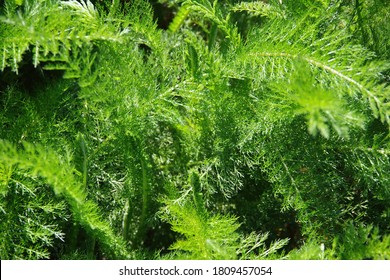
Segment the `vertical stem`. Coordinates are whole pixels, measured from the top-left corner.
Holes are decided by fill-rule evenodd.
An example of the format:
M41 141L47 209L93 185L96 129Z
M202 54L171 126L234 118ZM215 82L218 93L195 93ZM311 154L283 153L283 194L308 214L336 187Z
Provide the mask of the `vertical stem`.
M364 45L367 43L368 39L368 33L364 25L362 14L361 12L363 8L359 1L360 0L355 0L355 7L358 19L357 18L358 25L362 34L362 44Z
M125 206L123 219L122 224L122 237L126 240L128 239L129 225L129 221L130 211L130 197L126 202Z
M208 37L208 47L209 51L211 51L215 45L218 32L218 25L215 23L213 23L209 34Z
M88 163L87 160L87 151L85 141L83 136L81 136L81 148L83 156L82 170L83 174L83 184L84 188L87 188L88 177L87 168Z
M140 220L139 226L137 234L137 239L141 244L143 241L143 239L145 235L146 227L146 222L147 214L149 206L149 199L150 187L148 177L148 170L147 163L145 158L142 154L141 156L141 160L142 178L142 206Z

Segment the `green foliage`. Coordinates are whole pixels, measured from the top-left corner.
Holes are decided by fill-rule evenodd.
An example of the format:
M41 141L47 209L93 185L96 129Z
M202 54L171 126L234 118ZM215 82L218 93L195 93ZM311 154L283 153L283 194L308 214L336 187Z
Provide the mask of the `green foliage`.
M1 161L2 165L7 166L18 171L10 174L5 178L13 188L12 193L3 193L5 203L12 205L15 194L27 192L29 197L33 197L33 202L26 205L22 202L16 203L24 206L27 213L22 215L8 211L9 206L4 209L5 221L4 228L12 228L12 220L19 216L23 234L17 234L15 238L21 238L21 242L14 241L12 236L2 240L2 246L5 250L2 254L1 258L48 258L47 250L41 245L52 246L54 236L63 241L63 233L57 229L57 225L44 224L39 220L40 216L36 217L39 210L55 219L57 218L66 219L60 215L65 208L63 203L59 202L55 204L45 194L38 196L35 185L31 186L23 180L18 180L18 173L27 174L37 181L41 178L52 187L55 195L64 197L72 212L73 219L79 223L89 231L111 252L112 256L122 258L129 257L125 249L125 244L113 234L107 224L101 220L97 207L93 202L87 200L85 192L73 174L73 170L65 158L61 158L41 147L35 147L27 143L23 145L23 151L19 152L7 142L2 141L0 145ZM6 247L13 243L18 249L8 252ZM30 243L38 245L35 249Z
M318 240L310 240L300 248L292 251L288 254L287 258L290 259L318 260L319 259L360 260L364 259L369 260L388 260L389 258L390 247L389 235L381 237L378 232L378 228L375 228L371 225L365 225L361 223L356 225L352 221L345 223L345 227L341 233L336 237L328 249L324 243L319 244Z
M268 239L268 234L256 234L254 231L247 235L239 235L237 232L239 225L235 217L228 215L218 215L210 216L205 207L200 188L199 176L195 171L190 172L189 187L180 197L174 200L164 199L166 205L161 212L161 216L171 224L174 231L180 234L181 238L171 245L170 249L175 250L175 254L170 258L189 259L259 259L273 258L276 252L287 244L287 239L275 241L267 248L264 242Z
M242 12L244 11L248 13L253 16L260 16L272 18L282 18L286 15L284 15L284 10L280 8L280 5L274 5L261 1L255 1L253 2L241 2L233 6L231 10L235 12Z
M189 10L185 5L180 8L172 21L169 26L169 30L172 32L176 32L180 27L180 26L188 15L190 11Z
M377 228L373 229L373 226L369 225L369 226L362 224L354 225L351 221L345 225L344 232L334 240L335 254L338 259L382 259L388 260L390 256L390 240L388 235L382 238L379 233Z
M167 200L166 202L167 206L162 216L171 224L174 231L182 235L185 238L177 240L171 247L172 250L177 250L178 258L195 259L231 259L235 257L235 250L238 244L238 239L239 235L236 232L238 225L235 218L228 216L210 216L205 209L200 188L199 175L195 172L191 172L189 180L190 188L179 198L173 201ZM180 251L188 252L188 255L181 255ZM192 198L187 198L192 195Z
M350 1L328 0L211 1L207 0L111 1L8 0L0 9L0 243L0 259L44 259L155 258L174 259L388 259L390 226L389 127L390 123L389 8L385 1L359 0ZM157 23L163 20L168 30L159 29Z
M92 47L99 41L121 41L120 36L113 27L109 28L100 19L96 10L90 1L61 1L27 0L20 9L12 6L8 0L5 5L5 15L2 19L1 40L1 71L10 66L17 73L25 53L31 53L33 66L36 67L40 64L44 64L44 69L59 70L65 70L65 78L81 78L82 83L88 83L95 78L92 67L96 54ZM79 22L75 26L73 22Z

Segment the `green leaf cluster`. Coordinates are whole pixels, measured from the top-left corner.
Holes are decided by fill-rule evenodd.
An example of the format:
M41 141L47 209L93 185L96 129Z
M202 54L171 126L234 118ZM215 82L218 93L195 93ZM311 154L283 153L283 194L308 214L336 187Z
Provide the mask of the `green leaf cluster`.
M166 0L155 1L29 0L19 1L7 0L0 11L0 259L104 259L160 258L165 259L389 259L390 191L389 161L390 93L390 20L390 8L385 1L359 0L286 0L250 1Z

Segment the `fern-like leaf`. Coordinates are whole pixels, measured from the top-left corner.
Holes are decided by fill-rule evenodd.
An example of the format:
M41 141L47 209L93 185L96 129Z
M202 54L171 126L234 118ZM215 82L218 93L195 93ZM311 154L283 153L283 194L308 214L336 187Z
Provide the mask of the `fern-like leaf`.
M1 163L20 168L33 177L43 177L53 189L57 196L64 197L71 208L75 219L103 244L111 256L115 258L130 258L130 254L126 251L126 247L123 241L114 234L107 223L101 219L101 216L95 203L87 200L86 190L82 187L82 183L77 180L74 174L75 171L69 163L70 158L61 158L52 152L44 148L25 143L23 147L23 151L18 151L14 146L7 142L2 140L0 144Z

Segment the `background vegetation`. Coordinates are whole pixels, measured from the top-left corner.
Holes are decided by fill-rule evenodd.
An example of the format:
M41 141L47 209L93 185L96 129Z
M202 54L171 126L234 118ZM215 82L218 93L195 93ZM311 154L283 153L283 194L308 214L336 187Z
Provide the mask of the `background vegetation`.
M289 0L247 1L171 0L150 1L88 0L6 0L0 7L0 259L389 259L390 251L390 66L390 3L386 0Z

